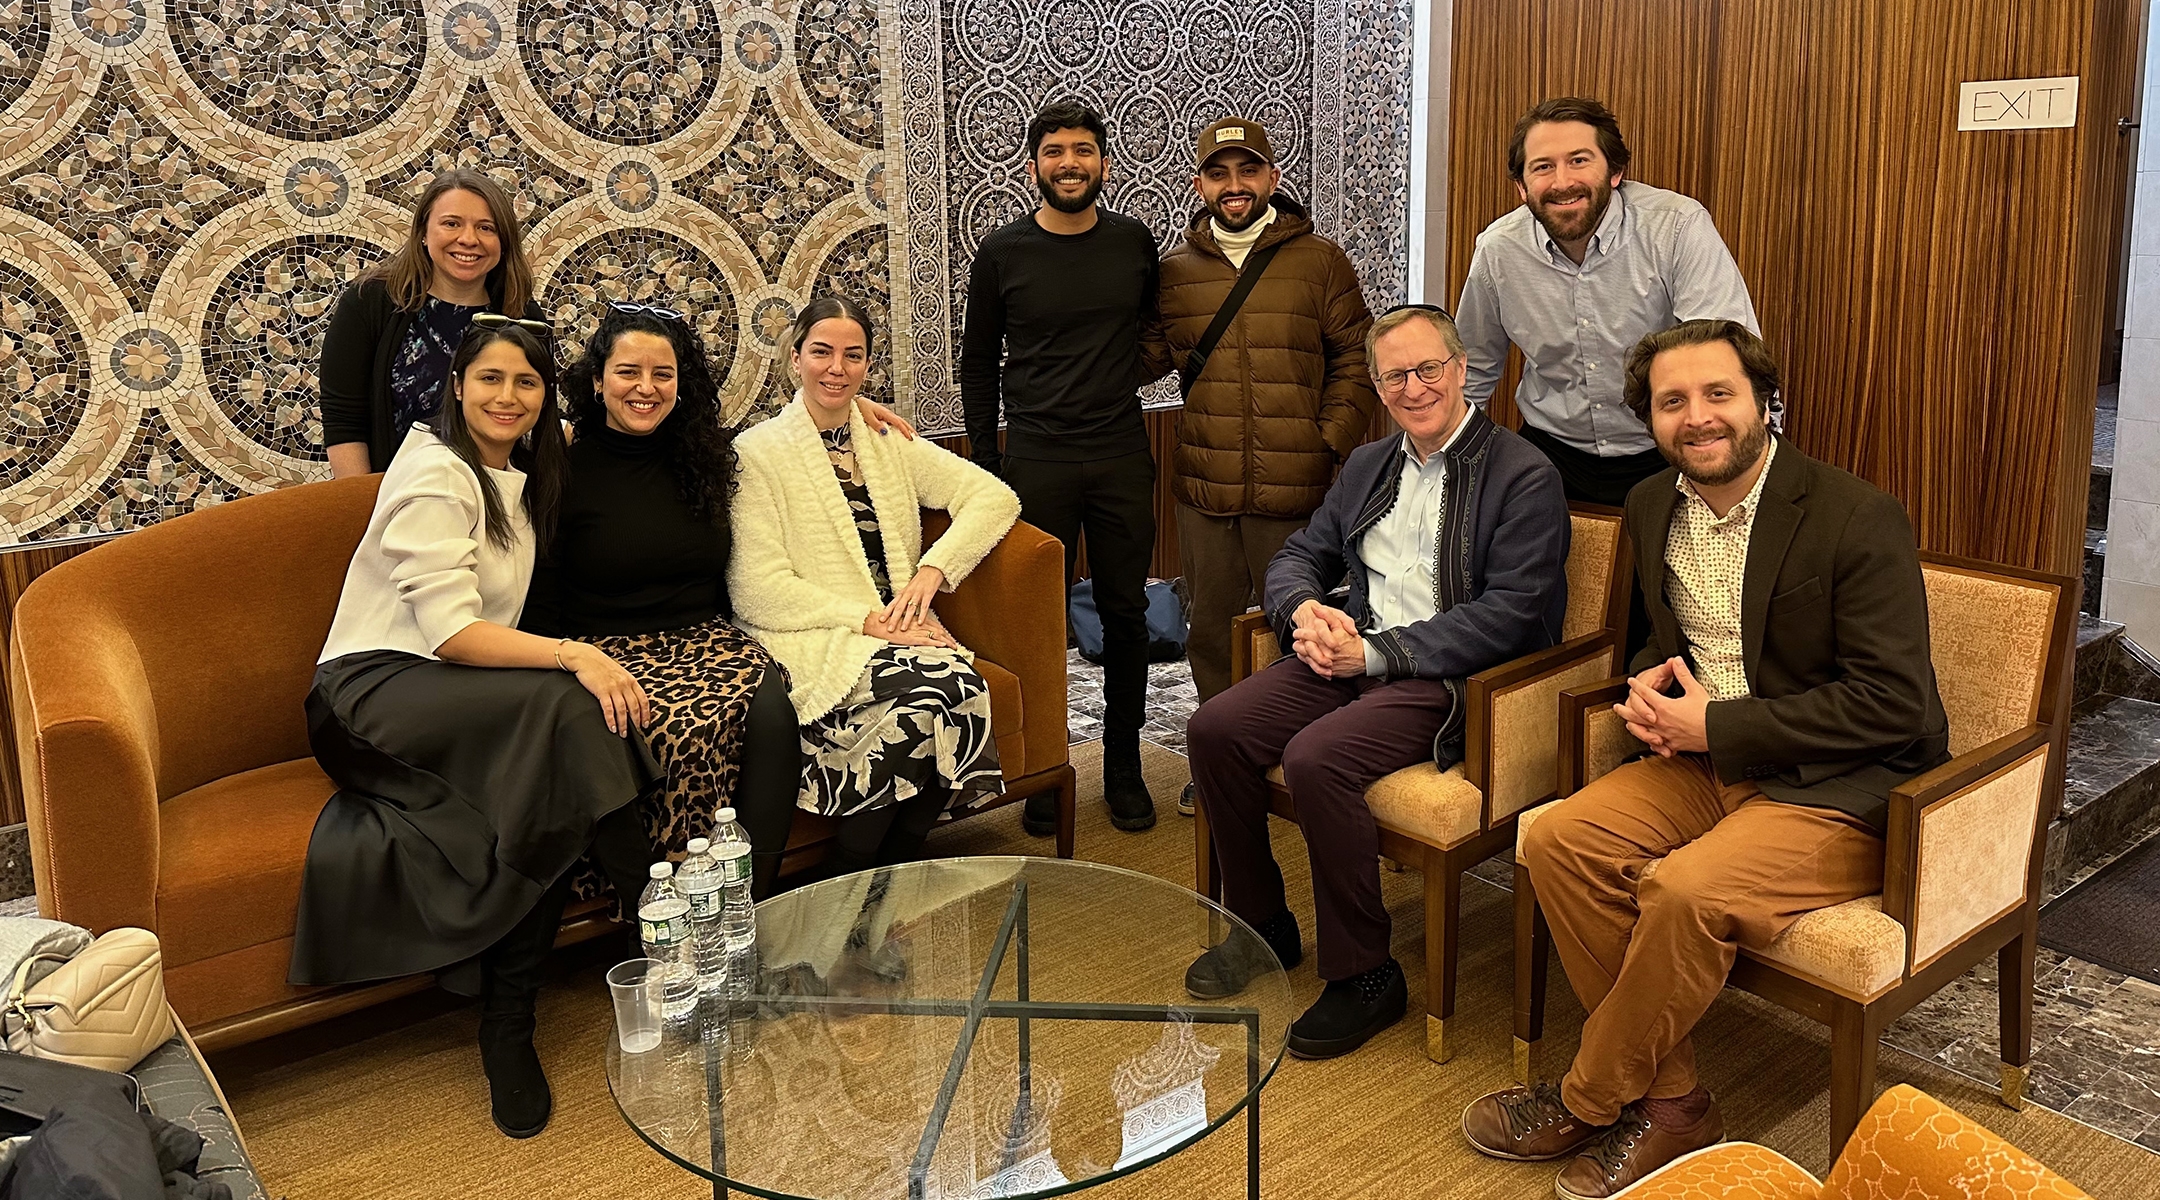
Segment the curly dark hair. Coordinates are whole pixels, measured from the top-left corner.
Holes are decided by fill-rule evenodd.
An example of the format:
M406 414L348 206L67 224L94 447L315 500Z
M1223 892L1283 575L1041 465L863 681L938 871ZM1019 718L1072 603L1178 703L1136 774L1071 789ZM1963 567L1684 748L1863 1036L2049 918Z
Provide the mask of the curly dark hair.
M680 494L699 520L716 523L726 520L728 494L733 474L735 429L725 424L717 383L702 341L686 321L665 316L646 308L634 310L610 306L577 360L564 373L561 390L571 425L581 439L605 427L607 414L599 389L606 364L620 338L631 333L646 333L666 339L673 346L677 364L677 398L673 409L652 436L669 440L664 454Z

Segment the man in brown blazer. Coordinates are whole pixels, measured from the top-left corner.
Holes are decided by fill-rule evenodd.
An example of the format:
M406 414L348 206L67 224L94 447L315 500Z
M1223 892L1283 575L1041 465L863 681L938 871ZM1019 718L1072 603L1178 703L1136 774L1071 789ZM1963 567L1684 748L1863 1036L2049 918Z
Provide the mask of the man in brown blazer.
M1881 891L1885 810L1891 788L1947 759L1947 726L1931 665L1925 592L1911 527L1898 501L1848 473L1809 458L1766 426L1779 370L1760 338L1731 320L1693 320L1644 338L1629 356L1624 396L1674 467L1634 487L1626 505L1653 637L1631 665L1630 697L1616 708L1647 753L1580 791L1536 821L1523 852L1567 975L1588 1012L1579 1053L1562 1083L1494 1092L1465 1109L1462 1128L1477 1150L1513 1159L1571 1159L1556 1182L1562 1200L1601 1199L1724 1134L1721 1115L1697 1078L1689 1032L1721 990L1739 948L1762 949L1803 913Z

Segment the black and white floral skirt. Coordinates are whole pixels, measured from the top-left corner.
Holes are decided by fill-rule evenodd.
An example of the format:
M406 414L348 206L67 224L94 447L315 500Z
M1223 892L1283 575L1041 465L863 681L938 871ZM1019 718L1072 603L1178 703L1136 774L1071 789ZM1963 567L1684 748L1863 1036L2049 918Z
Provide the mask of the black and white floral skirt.
M990 697L985 679L959 654L943 648L888 645L873 656L852 691L832 711L801 729L808 764L798 806L822 815L840 816L885 807L932 787L949 793L948 806L961 805L1003 789L992 725Z

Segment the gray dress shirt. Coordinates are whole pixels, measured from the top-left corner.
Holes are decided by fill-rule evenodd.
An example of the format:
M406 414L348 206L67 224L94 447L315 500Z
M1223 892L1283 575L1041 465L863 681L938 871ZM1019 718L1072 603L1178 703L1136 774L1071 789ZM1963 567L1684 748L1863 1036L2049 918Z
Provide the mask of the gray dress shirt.
M1521 348L1527 363L1515 399L1525 422L1577 449L1606 458L1655 450L1654 440L1621 400L1626 357L1640 338L1684 320L1728 318L1760 333L1746 284L1705 208L1689 196L1624 180L1608 207L1579 266L1569 259L1525 205L1511 211L1481 232L1455 315L1468 355L1465 397L1484 406L1504 370L1509 342Z
M1434 579L1435 545L1441 525L1447 470L1445 452L1471 423L1463 419L1441 448L1420 462L1407 435L1401 443L1405 462L1394 504L1362 537L1358 554L1367 571L1370 612L1368 633L1410 625L1433 617L1438 611ZM1385 658L1368 638L1364 644L1366 675L1381 676L1386 674Z

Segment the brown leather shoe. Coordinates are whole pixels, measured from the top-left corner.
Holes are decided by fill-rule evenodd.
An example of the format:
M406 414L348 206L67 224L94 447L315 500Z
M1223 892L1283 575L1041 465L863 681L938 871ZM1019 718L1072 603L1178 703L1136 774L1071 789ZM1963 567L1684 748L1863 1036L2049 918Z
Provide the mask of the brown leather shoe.
M1666 1128L1651 1120L1640 1103L1626 1105L1618 1122L1561 1170L1554 1187L1561 1200L1605 1200L1684 1155L1723 1141L1722 1117L1713 1101L1701 1119L1686 1128Z
M1475 1150L1492 1157L1520 1161L1547 1161L1572 1155L1611 1127L1590 1125L1578 1118L1565 1107L1557 1084L1545 1082L1528 1087L1515 1087L1488 1094L1471 1103L1462 1113L1461 1124L1465 1136Z

